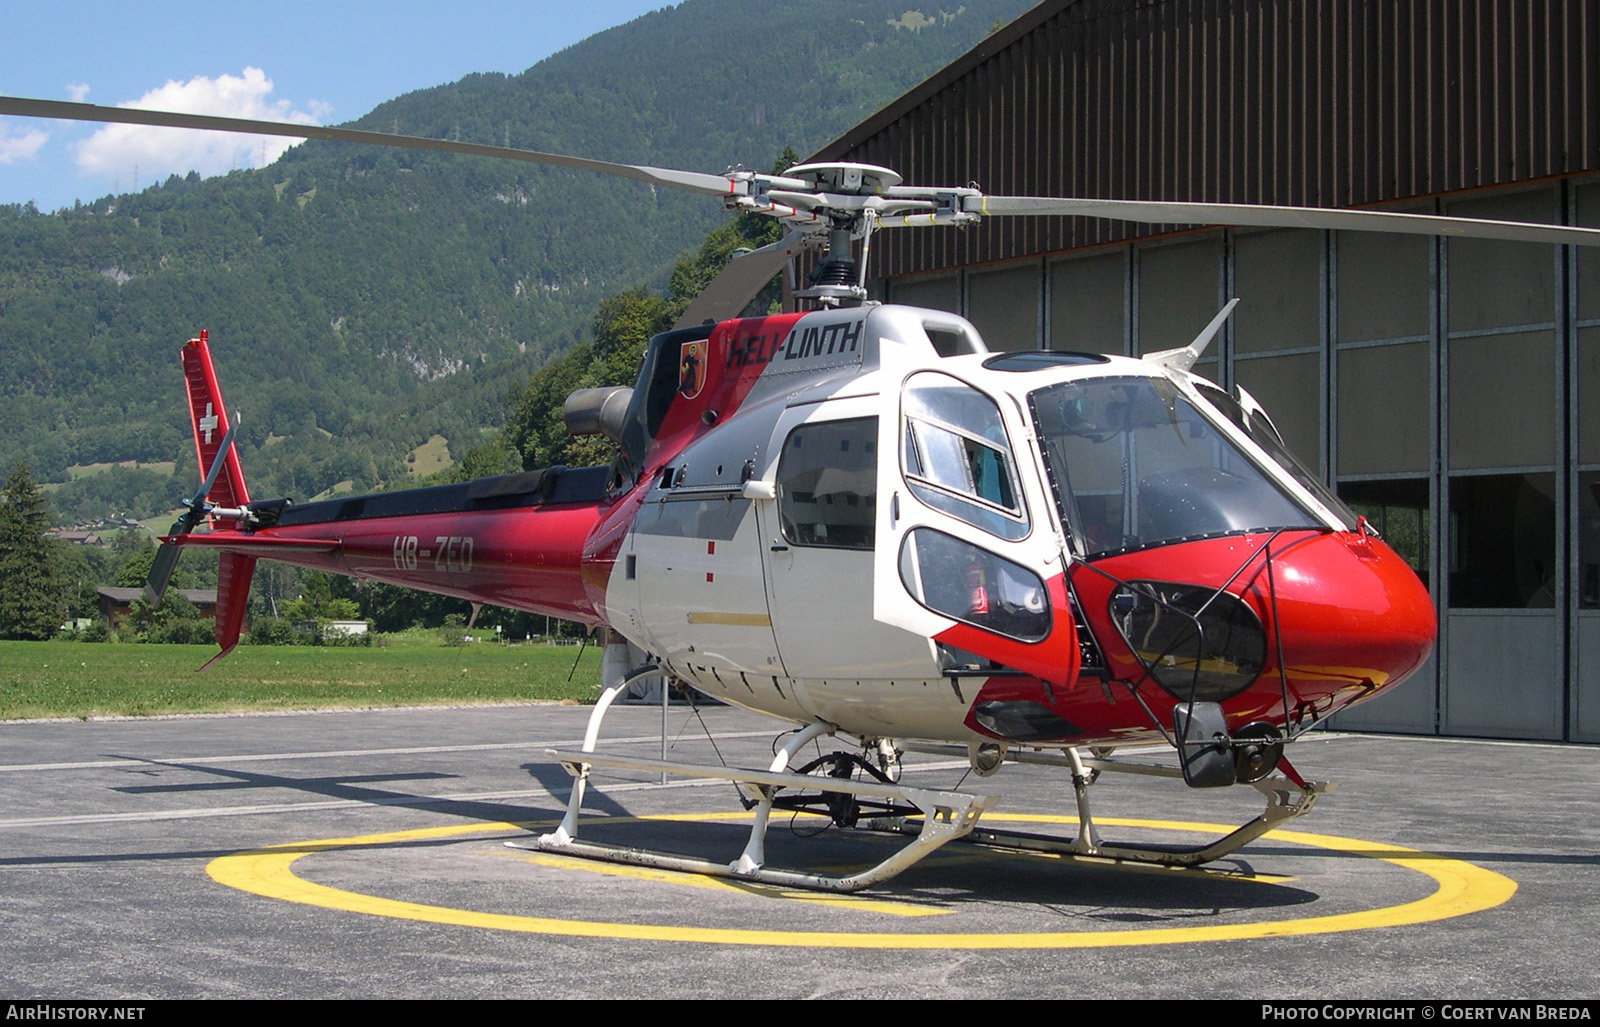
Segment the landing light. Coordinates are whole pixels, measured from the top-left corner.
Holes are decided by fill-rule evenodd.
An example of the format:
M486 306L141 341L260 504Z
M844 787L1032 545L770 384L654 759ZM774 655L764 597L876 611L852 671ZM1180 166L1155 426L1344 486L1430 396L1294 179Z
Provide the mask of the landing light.
M986 742L969 745L969 759L972 770L980 777L986 777L995 773L1004 761L1006 749L1001 745L993 742Z

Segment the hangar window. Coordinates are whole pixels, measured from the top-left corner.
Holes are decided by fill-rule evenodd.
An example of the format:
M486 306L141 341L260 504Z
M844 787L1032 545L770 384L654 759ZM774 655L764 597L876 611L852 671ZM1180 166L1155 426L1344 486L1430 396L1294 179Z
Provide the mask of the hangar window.
M1585 610L1600 610L1600 472L1588 471L1578 475L1579 498L1578 545L1580 562L1578 575L1579 607Z
M1428 480L1424 478L1408 478L1340 482L1338 495L1355 512L1365 517L1385 541L1417 574L1425 585L1429 583L1430 497Z
M1449 604L1454 609L1550 609L1556 606L1557 554L1557 509L1554 473L1468 475L1452 476L1449 480L1449 500L1446 548Z

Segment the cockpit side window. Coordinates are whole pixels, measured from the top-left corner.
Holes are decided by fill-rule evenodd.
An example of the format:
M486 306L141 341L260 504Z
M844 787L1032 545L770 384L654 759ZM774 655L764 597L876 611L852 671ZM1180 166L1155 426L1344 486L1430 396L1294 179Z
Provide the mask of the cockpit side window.
M777 473L779 515L783 537L793 545L868 550L873 549L876 517L877 459L877 417L802 424L791 431L784 441Z
M904 418L902 465L910 490L923 503L1001 538L1016 540L1028 535L1029 525L1017 482L1014 458L997 406L987 396L950 376L930 371L913 374L902 391Z

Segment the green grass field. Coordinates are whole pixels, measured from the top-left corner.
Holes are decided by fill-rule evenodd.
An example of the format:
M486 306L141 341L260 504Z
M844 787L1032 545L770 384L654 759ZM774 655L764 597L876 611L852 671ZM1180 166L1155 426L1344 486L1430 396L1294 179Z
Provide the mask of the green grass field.
M407 470L411 477L424 477L446 469L454 463L449 455L448 442L442 435L432 435L427 442L411 451L408 457Z
M74 465L67 467L67 476L73 481L103 473L115 466L127 468L142 468L160 474L172 474L176 466L174 461L143 462L131 460L114 463L108 462Z
M416 637L400 636L385 647L362 648L243 645L205 673L196 672L215 652L215 647L108 643L0 641L0 721L4 719L472 703L539 700L591 702L599 693L600 648L570 646L475 644L450 648L441 644L437 632Z

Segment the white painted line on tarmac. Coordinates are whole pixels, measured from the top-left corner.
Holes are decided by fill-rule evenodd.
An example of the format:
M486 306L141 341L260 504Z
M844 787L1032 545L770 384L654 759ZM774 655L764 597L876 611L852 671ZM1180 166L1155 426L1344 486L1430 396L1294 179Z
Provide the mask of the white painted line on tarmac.
M367 807L439 805L454 803L498 801L548 798L564 801L570 796L570 790L536 788L507 791L450 794L433 796L405 795L365 800L338 800L110 813L0 819L0 830L55 826L66 826L132 822L184 820L352 809ZM652 782L605 783L600 790L604 794L623 792L726 785L726 778L694 778L663 784ZM967 767L966 761L950 761L904 767L905 773L948 771Z
M1457 737L1422 735L1376 734L1349 731L1318 733L1322 740L1344 740L1390 742L1424 743L1564 750L1577 753L1594 747L1593 743Z
M408 795L366 800L339 800L147 811L139 812L71 815L0 820L0 829L127 822L201 819L310 811L324 811L367 807L441 805L451 803L547 798L566 800L570 791L539 789L525 789L512 791L452 794L433 796ZM606 785L606 793L664 787L644 782ZM710 778L676 783L665 787L685 787L721 783Z
M133 756L93 761L0 765L0 773L29 771L42 772L73 770L129 768L151 763L194 764L226 764L230 763L401 755L414 755L459 752L555 748L583 744L580 738L576 739L461 745L280 753L155 757ZM632 744L659 742L660 734L644 736L604 739L607 745ZM732 739L769 736L774 733L769 730L719 734L718 738Z

